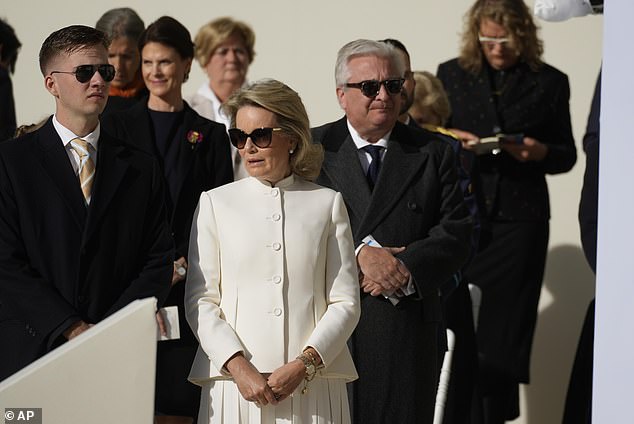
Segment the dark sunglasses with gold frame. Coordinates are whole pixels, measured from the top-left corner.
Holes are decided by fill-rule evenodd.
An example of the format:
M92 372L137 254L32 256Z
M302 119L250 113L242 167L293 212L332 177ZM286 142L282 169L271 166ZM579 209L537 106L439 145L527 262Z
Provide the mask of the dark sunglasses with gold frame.
M240 150L245 147L247 139L250 138L255 145L259 148L266 148L270 146L272 139L272 133L275 131L280 131L283 129L281 128L264 127L255 129L252 132L248 134L237 128L232 128L228 130L230 140L233 146Z

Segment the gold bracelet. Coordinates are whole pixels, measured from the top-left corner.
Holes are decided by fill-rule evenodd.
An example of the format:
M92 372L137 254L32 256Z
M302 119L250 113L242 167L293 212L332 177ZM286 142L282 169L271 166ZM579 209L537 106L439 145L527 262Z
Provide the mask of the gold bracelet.
M315 367L317 367L317 359L311 351L307 349L302 353L308 356Z
M306 353L302 353L295 359L298 359L302 361L305 367L305 370L306 374L305 378L307 381L311 381L314 377L316 373L316 368L314 360L311 359Z
M309 350L307 350L303 352L303 353L309 356L314 365L316 370L319 370L325 367L322 359L318 366L317 364L317 357Z

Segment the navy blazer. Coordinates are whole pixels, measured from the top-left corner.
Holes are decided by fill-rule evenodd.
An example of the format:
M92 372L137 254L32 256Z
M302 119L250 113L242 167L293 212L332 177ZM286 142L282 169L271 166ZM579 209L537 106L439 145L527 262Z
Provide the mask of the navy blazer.
M72 323L80 319L95 324L134 300L154 296L162 303L168 294L172 272L173 244L165 215L163 179L157 161L151 156L125 145L102 130L99 140L97 165L90 206L86 207L79 183L62 143L50 119L41 129L0 145L0 336L4 346L0 351L0 380L33 361L64 341L62 334Z

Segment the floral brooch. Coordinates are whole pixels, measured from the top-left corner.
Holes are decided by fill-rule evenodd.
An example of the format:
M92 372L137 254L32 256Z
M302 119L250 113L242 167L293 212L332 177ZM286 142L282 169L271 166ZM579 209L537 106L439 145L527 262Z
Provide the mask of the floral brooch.
M187 141L191 144L192 148L193 150L197 144L201 143L203 139L203 135L199 132L192 130L190 130L187 134Z

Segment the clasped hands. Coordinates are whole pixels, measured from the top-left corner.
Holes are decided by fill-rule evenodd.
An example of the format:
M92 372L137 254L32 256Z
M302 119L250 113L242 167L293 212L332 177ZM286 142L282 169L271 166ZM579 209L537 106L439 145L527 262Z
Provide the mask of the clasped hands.
M398 291L402 288L407 285L410 279L410 274L406 266L398 259L394 255L404 251L406 247L376 247L365 245L360 250L357 256L357 260L359 268L359 280L360 286L364 292L374 296L378 296L382 294L388 295Z
M275 370L269 375L260 373L253 364L240 353L231 358L226 365L227 370L231 373L240 393L245 400L253 402L260 406L264 406L268 404L276 405L284 400L291 395L304 379L306 374L306 370L304 364L299 360L295 360L283 365Z

